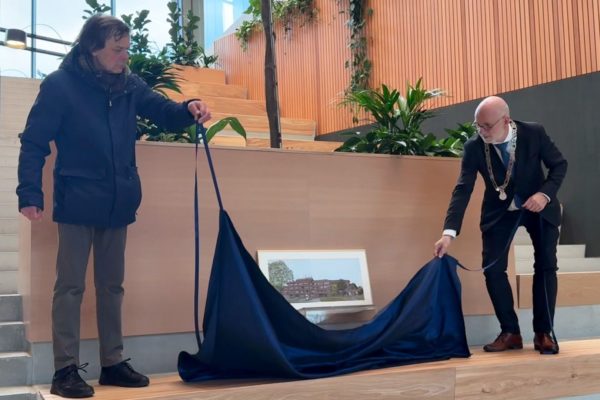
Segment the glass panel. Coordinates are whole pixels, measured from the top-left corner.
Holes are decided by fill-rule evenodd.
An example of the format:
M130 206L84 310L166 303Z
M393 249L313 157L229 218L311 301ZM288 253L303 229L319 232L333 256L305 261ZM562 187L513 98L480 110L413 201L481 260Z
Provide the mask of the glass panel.
M13 76L31 78L31 52L24 50L8 48L4 46L0 46L0 75L5 76Z
M31 21L31 1L0 0L0 26L4 28L13 28L26 30ZM31 53L27 51L0 46L0 75L8 76L31 77ZM5 41L5 33L0 33L0 40Z
M53 55L49 55L40 53L36 53L36 69L35 73L34 78L43 79L47 75L52 72L58 69L62 61L62 57L58 57Z
M36 20L35 33L42 36L72 42L75 40L80 29L84 22L82 18L84 9L89 7L82 1L73 2L72 0L36 0ZM65 54L71 49L68 45L58 44L45 41L40 39L36 39L35 44L36 48L43 49ZM56 57L38 54L37 68L47 74L48 68L45 67L49 61L55 61Z
M249 0L213 0L204 2L204 22L205 20L204 30L206 49L212 48L215 40L222 36L224 32L234 24L239 19L249 6Z

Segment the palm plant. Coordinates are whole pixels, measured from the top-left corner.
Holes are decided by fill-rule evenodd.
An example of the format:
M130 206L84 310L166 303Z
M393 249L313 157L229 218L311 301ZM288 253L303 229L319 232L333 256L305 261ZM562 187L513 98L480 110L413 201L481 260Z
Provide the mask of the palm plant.
M424 121L432 117L435 113L425 108L425 104L428 100L445 94L441 89L425 90L421 86L423 80L419 79L414 86L407 84L406 94L404 98L396 89L390 90L384 83L380 89L368 89L351 92L345 95L342 104L353 108L356 122L358 113L362 111L368 113L371 117L370 121L375 123L373 130L363 135L353 133L337 151L348 152L363 152L393 154L426 155L425 149L429 148L436 140L433 134L423 134L421 126Z

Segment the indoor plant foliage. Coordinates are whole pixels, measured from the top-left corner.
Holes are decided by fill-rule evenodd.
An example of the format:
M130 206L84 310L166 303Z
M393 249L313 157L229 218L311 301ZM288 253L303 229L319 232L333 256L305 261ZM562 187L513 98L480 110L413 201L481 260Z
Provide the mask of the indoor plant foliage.
M159 130L154 126L150 128L147 132L146 140L151 141L186 143L194 143L198 140L202 142L201 138L197 138L196 135L195 125L191 125L182 132L177 132L173 133L169 132L163 132ZM234 117L226 117L212 124L206 131L206 138L208 142L219 132L229 125L232 129L235 132L246 139L246 132L239 120Z
M433 112L425 107L425 103L429 100L443 95L443 91L439 89L430 90L422 88L422 81L420 78L414 86L407 84L406 93L404 98L397 89L390 90L385 84L376 90L368 89L347 93L341 104L353 107L356 112L362 111L371 116L369 122L373 123L372 130L364 134L350 133L351 137L346 140L336 151L393 154L420 155L460 156L462 152L462 145L472 133L469 127L461 125L458 130L446 130L451 137L438 141L432 133L424 134L421 129L424 121L434 116Z
M272 4L273 21L282 23L286 35L292 28L292 21L299 20L301 26L308 22L313 21L318 13L318 11L314 6L314 0L274 0ZM243 13L251 16L250 20L245 21L235 30L235 35L244 50L246 50L248 45L249 39L252 33L262 28L261 9L261 0L250 0L248 9Z
M121 16L122 20L130 27L130 40L131 38L129 65L130 70L144 80L149 87L165 96L164 89L169 89L180 93L176 75L171 70L171 63L166 58L163 51L156 55L152 54L148 46L148 29L146 25L151 22L148 18L149 14L149 10L143 10L136 13L135 17L131 14ZM138 117L137 128L137 134L139 138L150 133L158 134L159 128L148 120Z
M429 155L448 157L462 157L464 143L472 136L476 133L475 125L471 122L459 123L457 128L453 129L445 129L448 137L435 141L425 152Z
M164 95L164 89L180 92L175 74L170 71L171 67L171 62L165 57L164 50L154 55L149 48L148 33L147 24L152 21L148 19L149 13L148 9L137 12L135 17L131 14L121 16L122 20L130 27L131 33L130 35L131 39L129 67L131 71L141 77L150 87Z
M165 89L180 92L177 76L173 73L172 62L167 55L169 49L163 48L159 53L153 53L149 47L147 24L151 23L148 10L142 10L134 14L122 15L121 19L129 26L131 45L129 64L130 70L141 78L154 90L166 97ZM137 126L138 139L143 137L150 141L183 142L193 143L196 141L195 124L180 132L164 132L148 120L138 117ZM207 142L228 125L239 135L246 138L246 132L237 118L228 117L214 123L207 129ZM112 10L104 4L98 4L96 0L85 0L91 9L83 11L90 16ZM192 34L198 21L194 19L192 24L188 24L188 33ZM183 44L188 43L184 40Z
M198 29L199 17L194 15L190 9L187 13L183 25L179 25L182 18L182 13L176 1L172 1L166 4L169 10L169 16L167 20L170 24L169 34L172 41L167 46L168 49L166 53L172 63L187 66L199 66L208 67L216 62L218 57L215 55L206 55L203 47L198 44L194 37L194 31Z
M350 31L350 37L348 46L351 52L351 58L345 62L345 68L350 69L351 73L350 83L346 91L348 93L369 88L369 81L372 67L372 63L367 54L367 40L365 30L368 16L372 15L373 10L365 6L366 0L348 0L348 19L346 23Z
M88 10L84 10L84 14L87 14L82 17L84 20L96 14L102 14L111 10L111 7L104 4L100 4L97 0L85 0L86 4L91 8Z

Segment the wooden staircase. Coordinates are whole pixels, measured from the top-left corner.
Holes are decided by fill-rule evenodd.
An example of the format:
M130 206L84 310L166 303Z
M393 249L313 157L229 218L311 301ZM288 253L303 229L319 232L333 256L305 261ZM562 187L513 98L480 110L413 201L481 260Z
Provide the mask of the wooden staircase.
M557 247L558 274L558 284L557 307L588 305L600 304L600 292L598 288L600 284L600 258L585 256L586 245L582 244L565 245L560 243ZM517 281L518 303L519 308L532 308L532 293L534 253L533 246L529 237L524 227L519 227L513 242L514 247L515 267Z
M17 200L15 192L17 181L17 159L20 148L14 144L0 141L0 400L9 399L21 400L36 399L35 390L31 387L33 363L25 335L25 324L23 320L22 297L19 293L18 271L19 227Z
M247 142L233 131L227 128L214 137L211 143L218 145L248 147L270 147L269 128L265 102L256 100L248 99L248 90L244 87L226 84L225 71L204 68L178 67L175 71L180 81L179 85L181 92L167 91L167 96L176 101L198 98L206 102L210 109L213 117L208 125L228 116L237 117L247 132ZM342 144L338 142L325 142L315 141L316 127L315 121L297 118L281 117L281 124L283 148L293 150L321 151L330 152Z

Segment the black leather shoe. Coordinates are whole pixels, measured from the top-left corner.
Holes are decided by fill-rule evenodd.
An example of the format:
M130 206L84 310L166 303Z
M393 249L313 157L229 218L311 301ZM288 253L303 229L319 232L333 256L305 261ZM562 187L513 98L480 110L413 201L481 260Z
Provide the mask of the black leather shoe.
M149 385L149 378L135 371L128 362L131 359L127 359L117 364L109 367L102 367L99 382L102 385L108 385L124 387L144 387Z
M50 393L52 394L67 398L86 398L94 396L94 391L93 387L87 384L80 376L78 372L79 368L85 372L84 368L89 364L86 363L79 367L73 364L56 371L53 377Z

